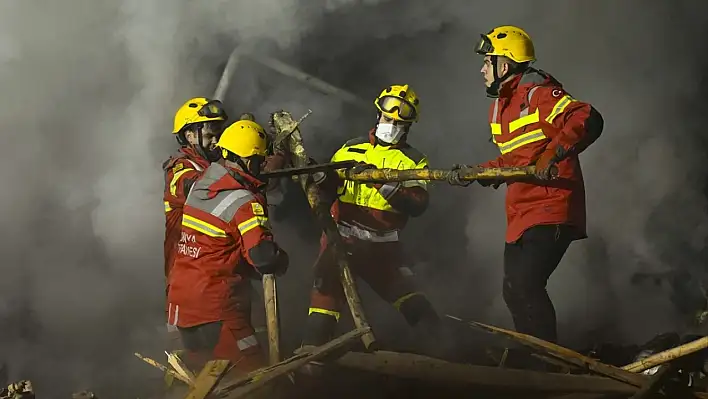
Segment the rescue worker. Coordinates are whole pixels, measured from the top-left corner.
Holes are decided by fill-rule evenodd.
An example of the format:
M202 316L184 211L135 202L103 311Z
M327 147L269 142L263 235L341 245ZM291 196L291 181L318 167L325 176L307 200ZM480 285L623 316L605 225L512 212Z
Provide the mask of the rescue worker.
M268 223L267 205L263 193L264 183L258 180L260 169L265 158L267 141L264 129L255 122L242 120L228 126L216 144L224 160L210 165L193 185L185 203L181 225L181 236L173 268L169 276L168 309L168 323L177 327L190 361L199 364L211 359L226 359L231 361L237 372L247 372L266 365L250 320L251 300L251 285L248 279L271 273L280 275L286 271L289 257L275 242Z
M491 141L497 145L502 155L477 167L506 167L536 165L535 178L507 182L506 208L507 224L504 264L503 297L511 313L516 330L552 342L557 342L555 310L546 290L546 284L572 241L586 238L586 216L584 183L578 156L601 135L604 120L594 107L571 96L556 79L546 72L532 68L530 64L535 61L534 45L526 31L514 26L500 26L483 35L475 51L485 57L481 71L485 81L487 95L494 99L490 108ZM459 173L476 168L459 164L451 178L450 184L467 185L459 180ZM480 185L498 187L501 181L494 182L479 180ZM557 179L552 173L557 167Z
M174 118L174 126L172 132L180 146L179 150L163 163L163 168L165 175L165 185L163 197L165 209L166 224L164 248L165 270L166 279L174 261L175 248L180 239L180 235L183 207L192 184L196 181L211 162L219 159L219 153L214 151L217 140L224 127L228 117L222 105L219 101L197 96L187 101L179 108Z
M399 235L410 217L420 216L427 208L429 200L426 181L409 181L401 183L371 184L342 180L334 173L313 175L324 193L329 193L333 201L331 213L345 242L352 272L365 280L378 295L399 310L410 325L435 325L439 319L431 304L422 293L417 291L410 280L402 275L403 257ZM415 169L428 167L427 157L407 143L407 139L412 123L419 119L419 100L415 92L407 85L392 85L381 92L374 102L378 112L376 125L367 136L347 141L331 158L332 162L353 160L362 163L359 169L376 168ZM322 236L320 254L315 266L315 280L303 343L303 347L327 343L333 336L344 300L338 265L327 243L326 236Z

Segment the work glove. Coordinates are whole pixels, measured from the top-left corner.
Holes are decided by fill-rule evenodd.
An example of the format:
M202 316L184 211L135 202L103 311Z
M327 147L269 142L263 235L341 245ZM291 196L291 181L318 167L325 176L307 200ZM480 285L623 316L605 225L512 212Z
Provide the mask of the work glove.
M554 149L548 148L540 155L535 164L536 168L535 177L540 180L550 180L556 177L554 175L557 171L557 164L560 160L564 152L562 148L559 146Z
M476 171L478 168L477 166L473 166L462 164L454 164L451 169L451 172L448 178L448 182L450 185L466 187L470 185L474 181L464 181L460 179L461 175Z
M378 168L374 165L363 162L361 162L356 165L350 169L353 174L357 174L371 169L376 169Z

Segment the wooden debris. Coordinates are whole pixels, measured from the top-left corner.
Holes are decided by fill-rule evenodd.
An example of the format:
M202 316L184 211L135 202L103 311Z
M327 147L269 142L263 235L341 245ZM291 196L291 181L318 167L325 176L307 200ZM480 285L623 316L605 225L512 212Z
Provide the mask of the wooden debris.
M186 397L186 399L204 399L211 393L228 369L230 362L227 360L210 360L205 366L196 378L194 387L190 391Z
M541 351L551 357L568 363L576 366L582 369L588 370L625 383L638 387L642 387L648 380L645 376L629 372L620 368L605 364L576 352L558 345L540 339L532 336L492 326L477 322L469 322L469 324L490 332L502 334L520 343L533 349ZM457 320L461 320L452 316L447 316Z
M192 371L187 367L184 364L181 360L179 356L176 352L164 352L167 356L169 364L173 367L176 372L186 379L193 382L195 381L196 377Z
M190 379L184 376L152 359L144 356L138 353L134 353L135 356L152 366L157 368L162 371L179 380L190 386L194 386L194 380L190 380Z
M448 386L463 386L519 391L526 393L537 392L560 393L569 392L631 394L638 389L626 384L602 377L586 375L559 374L481 366L458 364L414 354L378 351L371 353L350 352L336 360L335 365L403 378L422 380Z
M708 348L708 337L704 337L668 350L657 353L641 360L622 367L623 370L638 373L650 369L654 367L691 354L699 351Z
M280 336L279 319L277 298L276 277L272 274L267 274L263 276L262 285L263 283L264 301L267 323L269 358L269 364L273 365L280 361Z
M29 380L23 380L16 383L10 384L5 388L0 388L0 399L34 399L35 397L31 381Z
M367 333L362 336L362 340L366 348L370 348L375 343L375 337L365 316L362 303L356 287L356 281L349 267L348 257L344 248L344 243L337 227L330 214L329 206L321 201L319 195L319 189L309 175L300 175L299 179L302 187L306 194L309 203L317 219L327 238L329 247L333 252L340 270L340 279L355 325L357 329L366 329ZM290 114L284 111L280 111L271 114L271 124L276 130L276 143L287 139L288 147L293 159L294 167L303 167L308 165L309 158L303 145L303 141L298 127L301 121L295 121Z
M214 396L219 397L223 397L231 399L242 398L279 377L292 372L310 362L321 359L330 355L335 351L349 344L369 331L370 327L363 329L357 329L349 332L321 346L317 347L310 352L298 354L275 365L259 369L233 381L226 382L215 390Z

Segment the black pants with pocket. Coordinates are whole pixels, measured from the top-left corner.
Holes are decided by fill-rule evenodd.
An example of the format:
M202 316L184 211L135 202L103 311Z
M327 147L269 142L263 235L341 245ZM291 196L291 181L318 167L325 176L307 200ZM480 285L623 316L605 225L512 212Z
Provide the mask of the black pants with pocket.
M547 280L559 264L564 254L575 236L575 231L572 226L562 225L539 225L530 228L524 232L521 238L515 243L506 243L504 254L504 264L503 297L512 316L515 328L518 332L528 334L552 342L557 342L556 319L555 310L546 290Z

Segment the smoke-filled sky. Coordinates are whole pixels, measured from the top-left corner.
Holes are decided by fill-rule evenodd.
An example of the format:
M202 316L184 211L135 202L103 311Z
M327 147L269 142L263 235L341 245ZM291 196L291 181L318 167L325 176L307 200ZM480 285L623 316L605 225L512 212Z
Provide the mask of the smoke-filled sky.
M699 267L708 227L703 184L705 169L699 81L708 62L703 55L708 5L695 1L613 1L575 2L548 0L531 2L296 0L190 2L185 0L33 1L7 0L0 2L0 131L2 135L0 170L6 189L0 200L0 217L6 232L0 246L3 255L0 302L0 358L9 364L12 378L33 378L36 385L63 391L114 384L144 377L147 367L130 356L133 351L155 349L162 338L164 287L162 272L162 161L177 146L170 134L172 113L189 97L212 94L228 54L235 43L291 63L370 102L385 85L409 82L421 97L421 121L411 130L410 143L427 154L433 167L481 162L498 154L488 141L487 106L480 74L481 59L472 52L480 33L502 24L522 25L535 40L539 67L555 75L576 98L593 103L605 118L605 134L581 156L587 188L590 239L574 243L549 285L561 321L561 339L571 342L590 331L603 331L619 341L642 340L678 324L666 290L629 286L633 271ZM422 285L441 311L509 326L500 288L504 229L503 190L439 186L433 187L431 208L425 216L411 222L404 235ZM306 144L320 161L347 139L365 134L375 118L373 103L369 114L247 60L240 63L226 99L231 115L252 110L262 122L269 112L282 107L296 114L314 110L303 126ZM281 294L293 300L283 327L290 342L299 340L298 326L306 314L310 266L317 252L316 239L304 207L293 206L276 226L277 235L294 259ZM403 325L382 302L367 295L366 303L380 332Z

